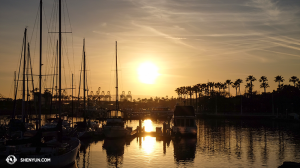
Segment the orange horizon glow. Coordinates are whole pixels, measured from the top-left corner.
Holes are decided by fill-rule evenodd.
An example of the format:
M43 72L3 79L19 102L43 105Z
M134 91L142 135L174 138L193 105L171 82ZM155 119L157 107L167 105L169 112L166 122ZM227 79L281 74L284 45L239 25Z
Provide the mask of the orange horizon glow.
M241 94L245 92L245 79L251 74L258 80L262 75L268 78L270 87L266 89L268 93L277 89L278 84L274 81L274 77L278 75L283 76L285 80L283 84L291 84L288 79L292 76L300 77L299 65L300 61L300 36L299 21L300 1L276 2L272 0L254 0L236 1L232 0L220 1L151 1L125 0L121 2L113 1L92 1L88 3L84 1L63 1L65 7L62 12L67 19L63 19L62 30L67 33L62 33L62 68L62 88L72 88L72 74L74 74L74 95L78 95L82 59L83 37L85 42L87 65L87 82L89 94L93 91L94 95L98 90L115 95L115 41L118 41L119 94L131 92L132 99L156 97L178 97L175 91L176 88L184 86L192 86L200 83L234 81L239 78L243 80L241 88ZM32 60L33 74L39 74L39 34L37 14L39 3L35 1L24 1L10 0L1 2L0 9L1 15L6 16L0 18L1 22L0 33L0 79L1 83L0 92L4 97L13 98L14 88L14 71L18 72L22 41L25 27L28 26L28 41L31 47L30 51ZM43 25L42 92L47 88L54 88L53 83L54 65L55 61L57 33L47 33L57 31L58 18L52 13L57 6L55 1L44 1L43 6ZM253 89L261 93L264 89L260 87L260 82L255 80ZM38 87L38 76L34 76L34 87ZM235 90L230 87L230 94L235 96ZM72 89L66 89L66 94L71 95Z

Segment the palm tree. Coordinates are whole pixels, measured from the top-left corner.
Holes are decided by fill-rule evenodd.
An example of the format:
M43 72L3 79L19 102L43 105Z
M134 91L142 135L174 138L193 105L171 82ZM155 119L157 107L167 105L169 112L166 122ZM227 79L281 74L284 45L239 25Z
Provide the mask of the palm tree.
M268 81L267 77L263 76L259 79L260 80L258 81L263 83L259 86L262 88L264 88L264 92L266 93L266 88L270 86L268 85L267 81Z
M240 85L236 82L235 81L232 85L232 87L236 89L236 97L237 95L237 89L239 86Z
M264 92L266 93L266 88L269 87L270 87L268 83L261 83L260 88L264 88Z
M175 91L178 95L178 98L180 98L181 93L181 89L180 88L176 88Z
M233 82L229 79L228 80L227 79L225 83L228 85L229 93L229 98L230 96L230 86Z
M278 86L279 90L281 88L280 85L281 87L280 82L281 82L285 81L284 80L282 76L278 75L279 76L276 76L274 81L277 82L279 82Z
M199 99L202 93L205 89L203 86L203 84L198 84L199 92L198 91L199 95Z
M227 89L226 83L220 83L220 89L223 89L224 94L225 92L226 87Z
M179 88L181 89L181 94L184 95L184 106L185 104L185 97L188 92L186 87L184 86Z
M252 93L251 86L252 88L251 83L246 83L245 88L245 89L249 88L249 89L248 93Z
M221 85L221 84L222 83L218 82L216 83L215 84L215 88L218 88L220 93Z
M298 88L299 90L300 88L300 81L298 81L296 85Z
M196 109L198 105L197 100L197 94L200 90L199 86L201 85L199 84L197 84L192 87L193 91L194 93L195 91L196 97Z
M211 93L211 91L214 86L214 82L208 82L207 84L209 88L209 93Z
M244 82L243 81L242 79L238 79L234 82L236 82L239 88L239 92L241 96L240 88L240 84Z
M201 85L202 89L205 93L206 95L207 93L207 83L206 85L205 83Z
M299 81L299 78L295 77L297 76L292 76L289 80L289 82L293 82L294 83L294 87L295 87L295 83Z
M245 88L249 88L249 94L250 92L251 84L250 83L246 83Z
M255 86L251 83L257 80L256 79L253 75L249 75L246 79L247 83L249 80L250 84L249 91L252 96L252 94L253 86Z
M187 86L186 89L190 96L190 106L192 103L191 102L191 98L193 90L191 86Z

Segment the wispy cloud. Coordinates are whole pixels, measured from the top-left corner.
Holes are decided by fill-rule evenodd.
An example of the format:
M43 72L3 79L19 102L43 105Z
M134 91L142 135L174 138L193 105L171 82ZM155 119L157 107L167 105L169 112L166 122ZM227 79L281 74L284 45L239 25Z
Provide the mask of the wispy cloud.
M264 14L266 14L263 16L267 16L269 19L273 20L277 20L280 18L278 17L281 13L281 12L277 6L278 1L276 2L277 1L267 0L252 0L252 3L250 2L247 3L251 5L250 6L254 7L258 9L261 9Z
M168 34L162 32L154 28L149 26L143 25L138 24L133 21L131 23L135 26L141 27L142 28L155 34L165 38L171 39L174 43L183 45L184 46L191 48L196 48L182 41L182 39L184 39L186 38L174 37Z

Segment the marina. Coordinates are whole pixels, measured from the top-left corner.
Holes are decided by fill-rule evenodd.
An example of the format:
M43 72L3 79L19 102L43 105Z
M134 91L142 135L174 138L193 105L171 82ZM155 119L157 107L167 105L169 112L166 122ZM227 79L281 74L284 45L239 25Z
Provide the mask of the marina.
M59 0L34 2L10 0L1 2L0 33L0 77L1 81L0 106L0 168L30 167L35 168L96 168L101 167L120 168L218 167L241 167L245 168L260 167L273 168L300 167L300 84L298 68L300 58L299 19L300 3L295 1L250 0L240 1L146 1L75 1Z
M214 119L206 120L200 119L196 119L197 131L197 136L190 138L183 138L177 139L173 138L161 140L156 137L151 136L151 133L142 137L137 136L132 138L108 139L102 138L94 140L90 139L82 140L79 154L76 160L76 164L70 167L86 168L90 168L102 166L107 167L140 167L141 164L147 167L247 167L278 167L285 161L291 161L298 162L300 157L299 138L298 130L300 125L291 123L284 123L273 121L257 121L233 119L234 120ZM150 132L155 132L156 127L162 127L165 121L158 121L144 120L141 124L145 126L145 131ZM129 127L136 128L139 124L139 120L126 120L125 124ZM78 118L77 121L84 119Z
M138 128L142 126L140 134L136 128L129 137L118 138L106 138L104 136L82 139L79 154L76 159L76 164L70 167L86 168L103 166L108 167L137 167L142 164L148 167L155 167L159 166L170 167L203 167L211 167L277 167L283 164L284 161L298 162L300 157L299 138L298 130L300 126L300 123L292 123L280 122L273 120L217 119L204 119L198 118L194 120L197 127L197 132L196 136L188 137L180 137L158 134L163 126L167 124L167 120L125 120L126 127ZM83 118L74 118L74 121L83 121ZM46 122L43 119L42 125ZM1 123L5 122L1 119Z

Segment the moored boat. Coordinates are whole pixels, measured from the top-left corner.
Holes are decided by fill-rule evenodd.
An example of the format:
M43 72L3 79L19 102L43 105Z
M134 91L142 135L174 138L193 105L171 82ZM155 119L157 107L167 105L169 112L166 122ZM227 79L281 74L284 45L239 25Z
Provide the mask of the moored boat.
M190 135L195 136L197 133L197 127L195 121L195 112L193 106L176 106L174 111L173 122L172 133L175 135L179 135L186 136Z
M106 121L106 123L107 124L103 125L103 132L106 138L119 138L124 137L130 134L130 129L125 128L125 124L124 120L122 116L123 116L121 111L110 111L110 113L109 117Z
M117 56L117 41L116 44L116 106L115 110L108 111L108 117L106 121L106 125L103 125L103 131L106 138L119 138L124 137L130 134L131 132L129 131L133 129L129 128L128 129L124 127L125 122L124 121L124 115L120 109L119 111L118 94L118 75Z

